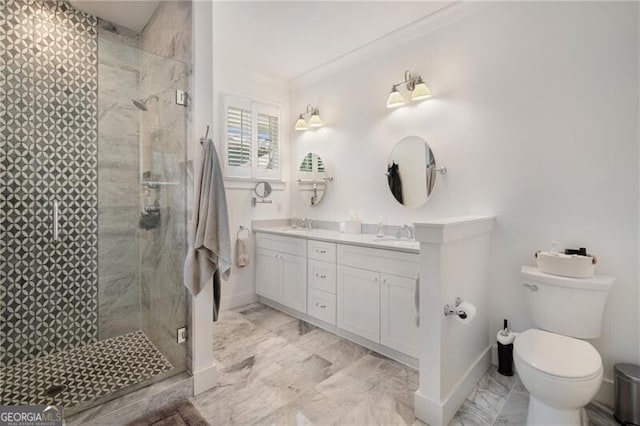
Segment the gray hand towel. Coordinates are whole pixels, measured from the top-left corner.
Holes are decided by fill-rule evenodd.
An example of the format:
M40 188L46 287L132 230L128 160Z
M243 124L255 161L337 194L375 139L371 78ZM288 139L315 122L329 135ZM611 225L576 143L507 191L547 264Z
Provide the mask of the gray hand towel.
M229 231L228 215L224 183L218 158L213 141L209 139L204 143L201 170L198 178L195 182L193 224L192 234L193 238L185 260L184 279L185 284L195 296L206 284L214 279L214 320L217 319L220 296L220 277L226 280L230 276L231 260L231 247Z

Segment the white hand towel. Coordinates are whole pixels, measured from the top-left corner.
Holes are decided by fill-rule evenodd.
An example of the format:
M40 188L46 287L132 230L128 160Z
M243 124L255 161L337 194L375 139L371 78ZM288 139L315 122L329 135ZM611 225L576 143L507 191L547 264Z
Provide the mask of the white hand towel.
M250 236L242 235L237 237L236 244L236 265L239 267L244 267L249 264L250 242Z

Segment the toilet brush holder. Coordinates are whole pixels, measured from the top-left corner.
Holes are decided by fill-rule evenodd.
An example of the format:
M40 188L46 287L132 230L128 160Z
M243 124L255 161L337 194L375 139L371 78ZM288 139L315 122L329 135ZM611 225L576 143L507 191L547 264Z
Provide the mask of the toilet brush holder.
M503 375L508 376L513 376L513 354L514 342L516 334L509 329L508 324L508 319L503 319L503 329L497 333L497 337L498 359L499 363L498 372Z
M497 341L498 351L498 372L503 375L508 376L513 376L513 353L514 343L507 344L503 344Z

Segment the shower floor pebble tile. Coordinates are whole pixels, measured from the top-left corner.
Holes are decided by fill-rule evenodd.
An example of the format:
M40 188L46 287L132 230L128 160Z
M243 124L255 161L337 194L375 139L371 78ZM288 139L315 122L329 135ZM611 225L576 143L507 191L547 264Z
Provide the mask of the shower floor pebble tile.
M13 366L0 368L0 405L61 404L67 409L96 399L116 391L141 382L173 368L171 364L164 356L142 332L140 331L108 339L82 347L50 355L18 364ZM51 385L65 385L65 389L54 396L47 396L46 391Z
M214 341L215 355L221 367L219 382L216 387L193 398L193 402L212 425L425 425L414 416L414 395L419 383L417 371L373 352L361 346L264 305L257 303L223 313L214 327ZM517 376L507 377L500 375L495 367L491 367L472 391L450 425L525 425L528 406L528 394ZM591 404L587 409L591 426L604 426L615 425L610 413Z

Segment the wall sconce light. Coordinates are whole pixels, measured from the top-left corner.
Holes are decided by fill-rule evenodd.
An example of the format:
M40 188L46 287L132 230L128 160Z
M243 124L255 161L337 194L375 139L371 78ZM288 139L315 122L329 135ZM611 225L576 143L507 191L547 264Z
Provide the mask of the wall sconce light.
M305 131L311 128L315 128L322 127L323 123L319 115L319 109L314 107L310 103L306 108L305 112L300 114L298 119L295 125L295 130L300 131ZM309 117L308 122L306 121L305 117Z
M420 101L432 97L432 93L428 86L424 82L421 76L417 74L413 76L409 71L405 71L404 77L404 81L393 85L386 104L387 108L394 108L399 107L405 104L405 99L398 90L398 87L404 84L407 90L411 92L411 101Z

